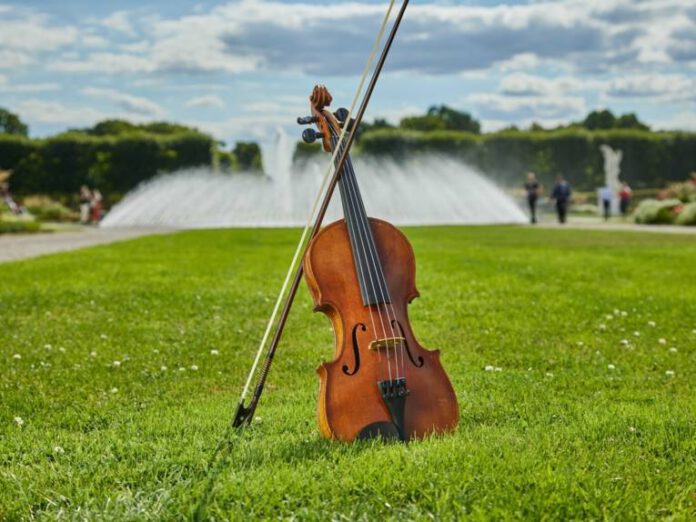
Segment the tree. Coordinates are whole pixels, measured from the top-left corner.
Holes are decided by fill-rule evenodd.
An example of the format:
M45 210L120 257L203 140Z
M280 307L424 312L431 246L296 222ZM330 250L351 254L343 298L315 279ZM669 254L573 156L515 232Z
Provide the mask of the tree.
M0 134L8 134L24 136L28 136L28 126L22 122L18 116L10 111L0 107Z
M421 116L412 116L403 118L400 123L401 128L424 131L443 130L457 130L470 132L476 134L480 134L480 123L469 114L465 112L458 111L445 105L430 107L425 115Z
M458 111L445 105L438 106L433 106L428 109L427 115L439 117L443 121L445 130L456 130L467 131L476 134L480 134L480 123L472 117L469 113Z
M628 113L623 115L616 119L615 124L615 128L625 128L645 130L650 130L649 126L641 122L634 113Z
M261 150L258 144L254 142L237 142L233 151L233 153L237 160L237 164L240 170L245 171L262 171L262 159Z
M594 111L590 112L582 123L584 127L590 130L603 129L609 129L614 128L616 119L612 112L606 109L601 111Z

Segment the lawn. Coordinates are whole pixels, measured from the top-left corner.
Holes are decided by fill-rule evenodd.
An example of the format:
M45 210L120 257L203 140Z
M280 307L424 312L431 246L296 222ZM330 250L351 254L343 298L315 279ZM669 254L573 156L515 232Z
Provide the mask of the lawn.
M459 398L462 419L455 434L407 444L343 444L322 440L315 425L317 365L331 354L332 334L326 317L312 313L309 294L303 285L252 428L234 434L210 473L207 464L229 421L299 231L295 230L236 230L184 232L0 265L0 519L183 519L190 517L208 484L212 487L204 515L215 519L294 518L305 520L457 519L468 514L472 519L694 519L696 512L696 236L497 227L406 228L417 254L419 298L411 306L413 326L424 347L438 347Z

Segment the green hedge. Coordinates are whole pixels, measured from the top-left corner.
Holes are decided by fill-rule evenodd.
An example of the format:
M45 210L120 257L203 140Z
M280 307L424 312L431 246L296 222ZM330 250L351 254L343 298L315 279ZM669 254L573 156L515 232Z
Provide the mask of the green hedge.
M213 161L214 141L210 136L201 133L189 132L167 135L141 133L113 136L95 136L77 132L72 132L41 140L34 140L8 135L0 135L0 169L10 169L14 171L11 182L13 192L18 195L37 193L56 195L76 193L82 184L99 188L105 195L125 193L142 181L150 178L161 172L168 172L183 168L211 165Z
M511 130L482 135L458 131L442 131L422 132L399 129L381 129L367 132L361 136L358 151L364 154L402 158L408 155L426 153L441 153L458 157L502 183L519 185L526 171L534 171L548 188L557 174L563 174L574 187L580 190L592 190L604 183L603 158L599 148L603 143L622 151L621 176L634 188L664 186L667 182L686 179L690 172L696 170L696 133L676 132L658 132L624 129L601 131L590 131L578 129L567 129L555 131L517 131Z

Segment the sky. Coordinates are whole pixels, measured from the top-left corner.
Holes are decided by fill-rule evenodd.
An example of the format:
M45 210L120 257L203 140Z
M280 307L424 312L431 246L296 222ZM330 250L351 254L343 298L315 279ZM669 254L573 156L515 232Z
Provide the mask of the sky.
M122 118L138 122L164 120L193 125L230 144L238 140L270 140L279 126L300 137L295 118L308 112L307 98L315 82L328 85L337 106L348 106L388 3L368 0L318 2L253 0L224 1L144 0L99 1L85 0L0 0L0 106L20 114L34 136L45 136L70 128L87 127L105 118ZM422 113L431 105L446 104L474 115L488 132L510 125L526 126L535 121L547 127L580 119L591 110L607 108L617 113L634 112L653 127L696 130L696 3L692 0L568 0L551 2L517 1L411 1L365 118L383 117L395 123L403 116Z

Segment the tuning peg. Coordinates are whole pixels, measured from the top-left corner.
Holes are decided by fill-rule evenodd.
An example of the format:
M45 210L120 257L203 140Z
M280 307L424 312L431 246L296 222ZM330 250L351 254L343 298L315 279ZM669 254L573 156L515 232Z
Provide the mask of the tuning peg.
M334 112L334 116L336 117L339 122L343 123L347 120L349 113L349 111L345 108L339 108Z
M302 138L304 142L309 143L314 143L318 138L322 138L324 134L318 132L311 128L307 128L302 133Z
M297 119L297 123L301 125L306 125L316 123L319 119L315 116L307 116L305 117L298 117Z

